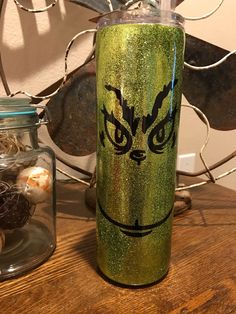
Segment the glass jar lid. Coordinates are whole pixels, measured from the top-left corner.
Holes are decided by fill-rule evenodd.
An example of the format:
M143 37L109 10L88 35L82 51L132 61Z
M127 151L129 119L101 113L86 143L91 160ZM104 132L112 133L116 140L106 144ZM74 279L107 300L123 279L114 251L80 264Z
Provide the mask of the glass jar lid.
M31 100L27 98L16 98L4 97L0 97L0 129L6 129L23 128L37 126L40 124L39 118L36 107L32 106L30 103Z

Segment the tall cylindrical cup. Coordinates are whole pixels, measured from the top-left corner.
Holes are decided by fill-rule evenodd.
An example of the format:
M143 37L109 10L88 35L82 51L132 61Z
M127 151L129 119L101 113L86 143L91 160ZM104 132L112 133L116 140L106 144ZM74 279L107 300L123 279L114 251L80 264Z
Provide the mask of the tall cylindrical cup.
M159 280L167 274L170 260L173 207L174 200L177 139L180 109L183 63L184 41L183 19L180 15L170 12L143 9L141 10L113 12L101 18L99 22L96 45L97 75L97 257L98 267L105 276L117 283L135 286L150 284Z

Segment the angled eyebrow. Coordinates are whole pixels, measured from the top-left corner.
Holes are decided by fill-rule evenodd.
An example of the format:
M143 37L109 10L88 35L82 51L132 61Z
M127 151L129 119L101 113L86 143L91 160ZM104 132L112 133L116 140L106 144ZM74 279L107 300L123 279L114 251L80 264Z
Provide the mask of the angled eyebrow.
M116 97L117 98L122 109L122 116L124 120L128 122L129 125L133 136L135 136L140 119L140 118L137 117L136 119L134 116L134 106L129 107L127 101L128 100L125 100L120 90L110 85L105 85L105 88L109 91L111 91L115 93Z
M142 125L142 129L143 133L146 133L147 130L152 124L155 120L157 118L159 109L162 107L163 101L168 95L170 91L172 91L176 85L178 81L179 80L175 79L174 82L171 80L168 85L164 85L163 90L157 94L156 98L155 99L151 115L149 113L147 116L143 116Z

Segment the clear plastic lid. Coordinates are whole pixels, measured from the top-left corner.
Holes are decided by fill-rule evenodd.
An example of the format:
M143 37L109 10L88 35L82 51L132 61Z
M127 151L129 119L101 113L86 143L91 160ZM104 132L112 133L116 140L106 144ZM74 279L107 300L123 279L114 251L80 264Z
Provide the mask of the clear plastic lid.
M110 13L103 15L98 21L98 28L103 27L115 24L120 24L141 23L157 23L167 25L175 26L183 28L184 26L184 19L181 15L176 13L172 11L165 11L149 6L142 6L141 8L123 11L114 11Z

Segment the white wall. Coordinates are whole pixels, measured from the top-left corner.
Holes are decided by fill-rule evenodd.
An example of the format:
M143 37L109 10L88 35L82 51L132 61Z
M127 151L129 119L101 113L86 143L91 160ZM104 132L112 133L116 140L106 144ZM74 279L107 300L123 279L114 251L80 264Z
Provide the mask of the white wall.
M236 7L236 0L225 0L220 9L213 15L205 20L195 21L186 21L185 28L187 33L212 43L227 50L236 50L236 21L235 17ZM204 125L196 115L189 109L183 108L182 112L180 133L179 150L180 154L185 153L198 152L203 143L206 133L206 129ZM206 160L209 165L214 163L236 150L236 130L224 132L222 131L211 130L211 137L205 153ZM220 2L220 0L186 0L177 8L177 12L185 16L200 16L214 9ZM218 181L217 183L236 190L236 172L229 176ZM236 158L235 158L214 172L215 176L227 171L236 166ZM198 157L196 168L196 170L204 168ZM188 102L184 98L183 102ZM232 99L235 103L236 106L236 100Z
M76 33L82 30L96 26L87 20L96 15L96 13L64 0L59 0L57 5L47 12L35 15L28 13L17 8L14 1L6 1L2 11L1 28L1 51L3 62L10 88L12 92L20 89L26 90L31 93L36 94L62 77L64 73L64 52L69 41ZM205 20L194 22L186 22L186 31L195 36L229 50L236 49L236 21L235 17L236 5L236 0L226 0L220 10L211 17ZM205 135L205 127L190 109L182 109L179 148L180 153L198 152ZM209 145L206 151L206 159L209 164L213 163L236 149L236 131L222 132L212 130L212 134ZM177 11L184 15L200 15L211 10L218 4L220 0L185 0L183 4L178 7ZM79 66L91 49L91 35L85 35L73 48L69 60L69 71ZM236 173L217 182L236 190ZM29 6L32 2L36 8L45 6L46 0L26 0L21 3ZM215 173L215 175L236 166L235 159ZM4 89L0 84L0 94L4 95ZM197 169L202 168L198 159Z
M9 84L12 92L21 89L26 90L32 93L37 93L61 78L64 74L64 54L66 46L76 33L88 28L94 28L95 24L87 21L94 16L94 12L63 0L59 0L57 4L47 12L36 14L26 12L17 8L14 1L5 1L3 9L1 23L1 50L3 62ZM91 35L84 35L78 42L77 46L75 45L69 58L69 70L71 70L79 65L90 50L92 42ZM46 1L40 0L28 0L20 2L29 5L32 1L36 8L45 6ZM1 86L0 93L5 93ZM48 4L53 1L47 1Z

